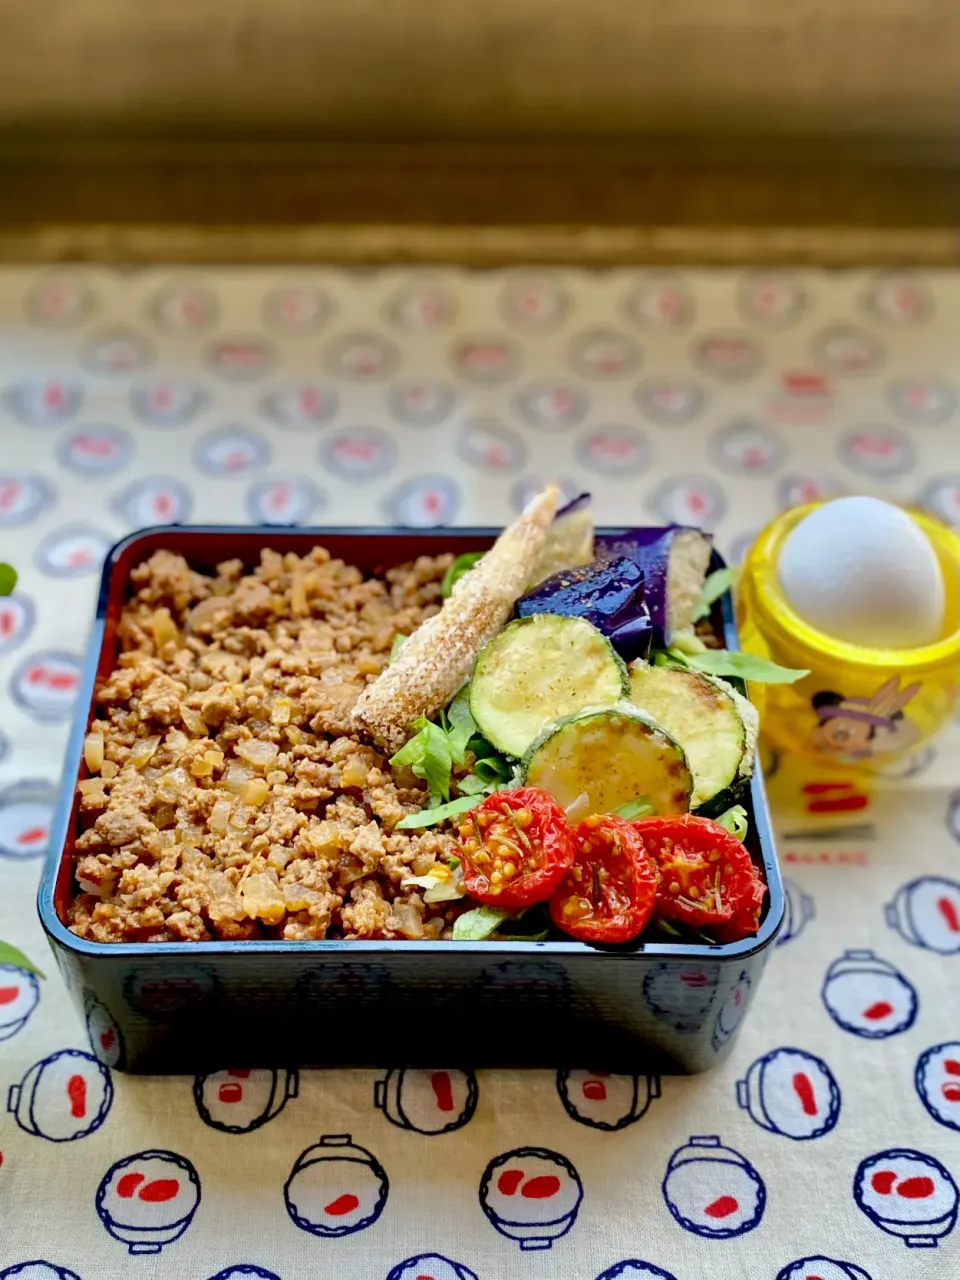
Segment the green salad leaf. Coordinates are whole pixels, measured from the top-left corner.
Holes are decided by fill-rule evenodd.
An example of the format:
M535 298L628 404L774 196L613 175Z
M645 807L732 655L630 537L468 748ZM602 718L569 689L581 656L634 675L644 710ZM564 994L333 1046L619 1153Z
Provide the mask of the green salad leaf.
M702 653L688 654L671 647L667 652L673 660L709 675L720 677L733 677L757 683L793 683L810 674L808 669L788 669L754 654L731 650L706 650Z
M441 594L445 599L450 596L457 581L483 558L484 552L466 552L456 557L445 573L441 582Z
M713 603L733 586L737 576L737 569L729 568L719 569L708 575L704 582L693 617L693 621L697 621L709 615Z
M10 943L0 942L0 964L8 965L25 970L42 979L46 976L24 953Z
M453 926L453 940L477 941L485 939L495 932L502 923L511 917L511 913L503 909L487 906L479 906L459 916Z
M409 766L416 776L427 781L432 804L423 814L439 815L425 821L412 822L410 816L400 822L399 827L432 825L457 812L462 812L472 804L441 814L442 802L449 801L454 782L452 775L454 765L463 765L469 750L476 758L473 771L455 782L461 800L492 793L511 780L513 772L510 762L502 756L480 734L469 709L469 685L464 687L438 717L439 723L421 718L414 722L415 734L390 760L391 765Z
M469 742L477 733L477 726L471 714L469 703L469 685L466 685L455 697L446 710L447 735L451 756L454 763L462 765Z
M0 597L10 595L14 591L18 579L18 575L16 571L11 565L4 563L0 563Z
M390 760L390 764L410 766L414 774L427 782L431 796L449 800L451 771L453 759L447 734L441 726L420 717L413 725L418 731Z
M397 633L393 639L389 655L389 664L395 660L409 636Z
M742 842L747 835L749 827L746 810L740 805L734 805L728 809L714 820L734 836Z
M464 795L448 802L407 815L399 821L394 829L407 830L431 826L474 808L481 802L481 797L474 795Z
M614 811L616 816L629 820L633 820L652 815L656 812L648 796L638 796Z

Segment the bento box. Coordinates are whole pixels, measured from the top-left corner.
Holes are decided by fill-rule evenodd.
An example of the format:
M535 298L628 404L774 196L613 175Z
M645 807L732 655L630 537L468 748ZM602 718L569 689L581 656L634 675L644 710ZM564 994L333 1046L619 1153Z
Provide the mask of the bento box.
M106 557L49 852L39 892L39 913L54 955L98 1060L115 1069L154 1073L196 1073L236 1066L288 1068L302 1066L557 1065L609 1070L688 1073L706 1070L730 1053L784 916L784 897L759 766L743 800L750 822L745 844L769 889L756 935L727 944L640 940L633 945L605 948L576 941L249 940L225 941L96 942L76 935L65 924L74 888L72 856L79 829L77 782L85 777L84 740L94 711L95 690L113 669L118 648L118 623L133 569L159 549L180 554L201 573L231 558L253 567L265 548L302 555L318 544L365 573L374 573L427 554L481 552L491 546L500 530L477 528L428 530L170 526L136 532L118 543ZM728 594L713 604L713 626L730 650L739 647ZM616 537L625 531L605 528L597 533Z

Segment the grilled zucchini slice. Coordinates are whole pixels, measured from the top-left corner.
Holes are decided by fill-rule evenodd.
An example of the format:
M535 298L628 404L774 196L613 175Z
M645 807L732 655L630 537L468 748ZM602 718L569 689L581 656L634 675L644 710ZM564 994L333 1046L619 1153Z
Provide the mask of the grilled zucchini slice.
M638 660L630 666L631 700L639 709L659 724L682 746L694 777L692 808L718 813L736 803L753 771L759 718L751 703L725 682L690 669L666 666L652 666Z
M682 749L663 729L625 700L612 708L587 708L547 727L526 754L521 767L523 785L542 788L555 797L573 823L592 814L611 814L639 796L647 799L656 815L687 813L694 782Z
M520 758L546 725L586 706L611 706L630 692L626 667L606 638L585 619L544 613L512 621L486 645L478 657L470 688L470 711L482 735L503 753Z

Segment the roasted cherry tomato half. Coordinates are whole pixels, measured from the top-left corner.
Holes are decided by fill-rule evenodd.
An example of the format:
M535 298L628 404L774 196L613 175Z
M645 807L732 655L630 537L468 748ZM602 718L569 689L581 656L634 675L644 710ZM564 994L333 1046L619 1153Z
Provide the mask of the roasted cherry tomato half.
M657 889L657 873L634 824L614 816L592 815L574 829L576 849L574 861L550 901L549 910L552 921L559 929L582 941L616 943L632 940L643 930L653 911Z
M707 933L720 942L735 941L756 933L766 887L743 844L716 822L693 815L641 819L633 824L661 874L655 912L662 919L685 924Z
M573 837L563 810L547 792L536 788L519 788L495 793L461 818L459 828L464 886L468 895L484 903L510 910L520 910L549 898L574 859Z

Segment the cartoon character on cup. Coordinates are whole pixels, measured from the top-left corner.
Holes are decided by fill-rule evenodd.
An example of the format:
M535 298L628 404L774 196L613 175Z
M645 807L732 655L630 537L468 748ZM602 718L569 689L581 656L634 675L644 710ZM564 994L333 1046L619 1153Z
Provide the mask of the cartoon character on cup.
M374 1087L374 1103L395 1126L427 1135L438 1135L458 1129L468 1123L476 1109L478 1090L475 1074L470 1071L444 1069L428 1070L409 1068L393 1068Z
M766 1194L763 1180L747 1159L738 1152L723 1145L718 1136L693 1136L686 1145L674 1152L670 1159L662 1185L664 1198L671 1215L684 1230L709 1238L728 1238L749 1232L759 1224L764 1213Z
M886 923L906 941L916 946L944 955L960 954L960 883L945 877L928 876L918 878L903 886L885 909Z
M821 1137L834 1128L839 1117L841 1099L839 1089L827 1063L800 1049L786 1047L776 1049L755 1061L750 1067L745 1078L736 1082L737 1101L758 1125L776 1134L798 1141Z
M386 1280L479 1280L474 1272L462 1264L455 1262L436 1253L430 1253L415 1256L398 1263L389 1273Z
M297 1227L314 1235L331 1238L352 1234L372 1225L379 1217L386 1203L389 1187L386 1172L370 1152L352 1143L351 1135L326 1135L299 1156L284 1187L284 1198L288 1214Z
M922 1103L933 1119L946 1127L960 1131L960 1040L933 1046L922 1053L917 1062L915 1072L915 1087Z
M868 949L858 949L846 952L830 965L825 976L821 996L828 1013L842 1029L865 1039L882 1039L906 1031L915 1022L918 1006L917 992L900 971Z
M921 689L917 682L900 689L899 677L893 676L868 698L854 698L832 691L820 691L812 697L812 705L819 722L810 737L817 749L846 763L901 752L914 744L920 737L916 724L905 716L903 709Z
M577 1169L563 1156L548 1149L530 1147L511 1150L495 1158L488 1164L481 1181L479 1193L481 1208L495 1229L504 1236L517 1242L523 1250L548 1249L574 1226L583 1195L583 1188Z
M95 1207L103 1226L110 1235L126 1245L131 1254L159 1253L163 1247L179 1239L189 1227L200 1201L200 1181L190 1160L169 1151L152 1149L134 1154L118 1161L107 1171L96 1192Z
M863 1160L858 1167L854 1178L853 1193L856 1204L877 1227L889 1234L901 1237L907 1247L937 1247L941 1237L950 1234L956 1225L960 1196L954 1179L944 1166L933 1157L912 1149L895 1148L879 1152Z
M83 1138L99 1129L108 1115L113 1099L113 1088L109 1070L101 1065L93 1056L79 1050L67 1049L41 1060L31 1067L18 1085L11 1086L8 1095L7 1108L23 1131L56 1143L68 1142Z
M40 998L39 982L32 972L14 965L0 963L0 1041L11 1038L22 1029L34 1011Z
M557 1088L562 1103L569 1116L581 1124L607 1131L620 1130L638 1121L647 1111L652 1101L662 1095L660 1077L653 1075L619 1075L581 1069L560 1069L557 1074Z
M802 1258L788 1264L778 1274L775 1280L872 1280L867 1272L857 1265L852 1263L828 1258L820 1255Z
M200 1118L211 1127L230 1134L249 1133L259 1128L280 1113L288 1100L298 1096L299 1078L297 1070L255 1069L234 1068L196 1076L193 1088L194 1098Z

